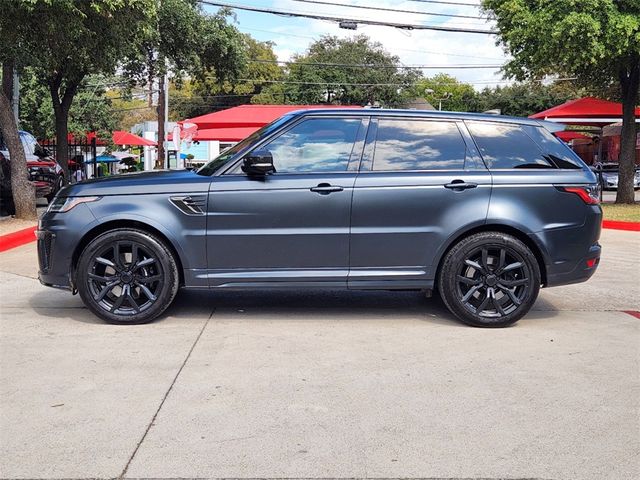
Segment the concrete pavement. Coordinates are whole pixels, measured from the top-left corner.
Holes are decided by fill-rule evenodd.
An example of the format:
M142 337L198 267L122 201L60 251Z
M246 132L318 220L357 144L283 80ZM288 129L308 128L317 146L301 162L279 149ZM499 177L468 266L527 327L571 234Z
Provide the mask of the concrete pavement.
M117 327L101 323L83 307L78 297L40 286L35 279L36 263L34 244L0 254L0 478L213 478L226 477L313 478L328 477L626 479L640 478L640 320L619 310L640 310L640 233L603 231L604 252L600 270L589 283L543 290L534 310L513 328L494 330L475 329L458 324L437 299L425 300L418 293L364 292L181 293L165 317L150 325Z

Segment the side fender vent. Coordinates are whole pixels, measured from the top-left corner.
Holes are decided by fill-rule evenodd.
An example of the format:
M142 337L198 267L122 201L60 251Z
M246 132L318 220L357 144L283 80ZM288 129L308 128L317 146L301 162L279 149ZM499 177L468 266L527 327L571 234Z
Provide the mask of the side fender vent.
M206 196L174 196L170 198L170 202L185 214L188 215L204 215L206 206Z

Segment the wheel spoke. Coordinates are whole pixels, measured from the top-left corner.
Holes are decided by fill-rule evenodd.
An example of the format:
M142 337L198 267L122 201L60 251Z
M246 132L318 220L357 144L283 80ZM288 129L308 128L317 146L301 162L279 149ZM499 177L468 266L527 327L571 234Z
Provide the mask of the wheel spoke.
M506 258L506 251L503 247L502 249L500 249L499 263L498 264L497 270L500 271L504 266Z
M92 280L103 283L108 283L116 281L117 282L119 277L115 276L102 276L91 273L90 274L89 272L88 277Z
M506 293L514 304L519 306L522 303L511 289L504 287L499 287L500 289Z
M483 286L479 284L474 286L470 288L462 298L462 302L466 302Z
M112 313L116 310L121 307L125 299L129 294L129 285L125 284L122 288L122 291L120 295L117 299L112 306L110 310Z
M476 314L480 314L490 302L491 300L491 296L490 298L488 294L483 301L476 309Z
M120 270L124 270L125 267L123 261L122 263L120 247L121 243L120 242L116 242L114 246L114 262Z
M156 262L155 258L151 257L142 260L135 264L132 270L133 271L135 271L140 268L144 266L150 265Z
M98 295L94 296L95 301L101 301L119 282L119 280L116 280L109 283L102 288L98 294Z
M461 275L457 275L457 279L458 281L467 285L478 285L482 283L482 279L475 279L467 277Z
M139 282L135 284L142 290L149 300L154 301L157 299L156 294L155 296L147 286Z
M136 281L139 283L144 284L148 284L156 282L162 280L163 276L159 274L158 275L154 275L146 277L141 277Z
M525 285L529 282L527 278L521 278L523 279L511 280L500 280L500 285L509 288Z
M508 265L501 270L500 273L504 273L515 269L523 267L523 264L520 262L515 262Z
M134 243L133 245L132 243L132 253L130 265L134 266L134 268L138 261L138 253L139 249L138 245Z
M489 272L488 257L488 249L486 248L482 248L481 252L481 256L482 266L483 266L485 271Z
M136 313L139 313L140 312L140 308L138 304L133 297L132 293L131 295L131 291L130 288L127 295L127 299L130 306L134 309Z
M505 316L505 312L499 300L494 296L493 295L492 301L493 305L501 316Z
M111 261L105 258L101 257L97 257L96 259L95 257L95 262L103 265L111 267L115 269L117 269L117 266Z
M479 271L484 274L485 272L486 274L486 270L478 263L469 259L465 259L465 264Z

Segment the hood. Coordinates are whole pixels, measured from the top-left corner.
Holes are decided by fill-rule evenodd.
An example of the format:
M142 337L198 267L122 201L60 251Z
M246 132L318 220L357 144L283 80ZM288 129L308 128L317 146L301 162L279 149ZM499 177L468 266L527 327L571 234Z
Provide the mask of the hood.
M134 173L130 173L88 180L65 186L59 192L58 196L99 196L153 194L168 193L184 193L207 192L211 181L210 177L198 175L192 171L184 170L163 170Z

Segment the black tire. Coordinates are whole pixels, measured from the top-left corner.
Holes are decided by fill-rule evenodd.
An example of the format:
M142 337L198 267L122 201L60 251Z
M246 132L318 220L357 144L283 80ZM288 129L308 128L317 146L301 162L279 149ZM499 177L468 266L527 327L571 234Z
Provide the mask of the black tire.
M164 242L148 232L134 229L122 228L106 232L93 239L84 249L79 259L76 271L76 283L78 291L85 305L95 314L109 323L118 324L137 324L150 322L164 312L174 299L179 287L179 274L175 258Z
M538 296L541 280L540 270L536 257L525 244L513 236L498 232L481 232L464 239L452 247L443 260L438 279L438 290L449 310L464 323L478 327L504 327L514 324L528 312Z

